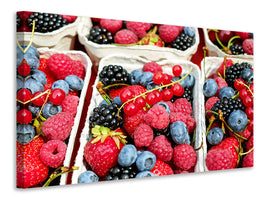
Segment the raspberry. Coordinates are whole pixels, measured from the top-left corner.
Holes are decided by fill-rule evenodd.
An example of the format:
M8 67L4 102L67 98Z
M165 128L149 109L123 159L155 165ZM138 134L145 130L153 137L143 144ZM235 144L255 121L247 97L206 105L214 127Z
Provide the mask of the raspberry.
M138 38L136 34L135 33L131 31L126 29L123 29L119 31L115 34L114 39L115 43L120 44L131 44L136 43L138 42Z
M73 70L72 74L70 75L75 75L80 78L83 79L85 78L85 75L86 73L84 65L80 62L82 61L77 60L73 60L72 66Z
M250 37L250 33L248 32L240 32L236 31L235 34L237 36L241 36L239 37L243 40L251 38Z
M219 73L223 78L224 76L224 72L227 68L228 67L234 64L234 62L230 59L226 59L225 64L223 61L222 63L218 69L217 68L217 73Z
M178 26L170 25L162 25L159 30L159 35L162 40L167 43L169 43L173 41L179 34L182 30L182 28Z
M248 151L253 148L254 144L253 145L254 140L254 136L252 135L249 139L246 145L246 150Z
M253 167L254 157L253 151L244 156L242 166L245 167Z
M247 127L243 132L239 133L236 134L243 136L241 137L243 137L248 139L251 135L252 134ZM229 133L231 137L235 137L234 133L233 132L229 130ZM241 142L244 142L244 139L241 139Z
M154 166L152 170L150 170L151 172L157 176L170 175L174 174L173 170L172 170L171 166L164 162L160 160L156 160L155 166Z
M58 78L56 79L63 79L67 76L73 74L73 62L71 58L67 55L62 53L57 53L50 56L50 58L48 60L48 67L53 74Z
M180 98L176 100L175 101L173 104L174 108L174 112L181 112L185 114L191 115L192 114L192 110L191 103L185 98Z
M228 87L228 85L226 81L224 81L226 80L220 77L216 77L218 78L215 78L215 80L218 86L217 92L216 92L215 96L219 96L219 92L221 88L226 87Z
M165 135L162 135L155 137L149 146L148 149L150 152L154 153L157 158L158 159L162 161L166 162L171 160L173 155L173 149L170 142L168 140Z
M152 61L152 62L145 63L142 69L143 72L150 72L154 73L159 72L163 72L161 65L160 65L157 63Z
M142 146L148 147L153 139L153 129L148 125L144 123L140 123L137 127L134 132L134 142L136 147L144 147Z
M126 27L130 30L134 32L140 39L146 36L147 32L145 31L148 31L150 29L151 25L150 23L137 22L127 21L126 23Z
M164 102L169 106L170 110L170 112L174 112L174 107L172 102L170 101L162 101Z
M67 112L71 113L74 118L77 112L77 107L79 103L79 97L77 96L72 95L68 95L68 97L67 95L61 104L62 110L62 112Z
M223 149L220 148L216 149L212 149L208 151L206 159L206 165L207 167L210 171L215 170L231 169L232 167L233 157L231 151L227 149Z
M193 117L194 116L189 115L179 112L171 112L169 118L170 119L170 123L172 123L176 121L181 121L185 123L187 127L188 133L192 133L194 130L196 126L196 123Z
M162 106L155 104L146 114L144 117L144 119L146 123L154 128L158 129L162 129L166 128L169 124L169 116L165 108Z
M110 32L113 34L114 34L122 28L123 22L122 20L106 19L101 19L100 21L100 25L105 28Z
M210 110L211 110L211 109L216 102L220 100L218 97L212 96L214 97L210 97L206 102L205 107L205 111L208 116L211 116L211 112L206 112Z
M43 123L42 130L43 132L46 136L48 140L56 140L56 139L64 141L70 134L71 129L74 124L74 119L71 113L66 112L62 112L50 117Z
M40 152L40 159L45 165L49 167L56 168L63 164L63 160L64 161L67 148L67 146L63 141L59 140L50 140L41 147Z
M244 50L244 52L250 55L253 55L254 45L253 39L247 39L243 41L242 46Z
M187 170L195 166L197 161L197 156L195 151L193 147L188 144L179 144L181 145L177 145L173 150L173 164L177 167L183 170Z

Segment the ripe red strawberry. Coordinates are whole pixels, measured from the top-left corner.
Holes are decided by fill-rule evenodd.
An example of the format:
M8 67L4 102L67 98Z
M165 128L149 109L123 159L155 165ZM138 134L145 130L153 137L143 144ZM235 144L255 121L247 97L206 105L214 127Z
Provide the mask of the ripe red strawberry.
M160 160L156 160L155 166L154 166L152 170L150 170L151 172L157 176L170 175L174 174L174 173L171 167L166 163Z
M41 183L47 178L48 174L49 168L42 163L39 157L40 149L43 144L44 144L44 140L40 137L37 137L37 138L33 140L29 143L27 145L23 145L18 142L17 143L17 154L16 158L17 168L17 172L16 176L17 180L17 187L24 188L26 188L34 186Z
M125 143L124 136L124 135L120 132L112 131L109 129L105 127L95 126L92 130L93 136L97 136L91 140L91 141L87 143L84 149L84 155L85 159L92 169L99 177L103 177L107 174L110 169L116 165L117 165L119 152ZM118 134L115 137L114 133Z
M221 76L224 77L224 73L227 68L228 67L234 64L232 60L230 59L226 59L224 63L223 61L222 63L218 69L217 68L217 73L220 73Z

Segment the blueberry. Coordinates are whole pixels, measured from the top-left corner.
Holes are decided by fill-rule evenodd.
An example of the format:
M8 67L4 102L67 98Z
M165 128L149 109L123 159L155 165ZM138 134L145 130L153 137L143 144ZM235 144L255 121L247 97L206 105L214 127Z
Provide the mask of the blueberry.
M220 89L219 94L219 98L221 99L225 98L223 97L232 98L235 94L235 92L233 88L231 87L224 87Z
M218 87L218 86L217 82L213 79L207 79L204 84L203 87L203 93L205 97L210 97L215 95L217 91Z
M148 171L142 171L138 173L135 178L142 178L147 177L151 177L155 176L152 172Z
M62 89L66 94L66 96L69 92L69 85L66 81L62 80L58 80L54 82L51 89L54 90L52 89L58 88Z
M183 73L181 76L177 77L173 77L172 80L176 82L177 81L181 79L183 77L186 76L183 80L182 80L179 82L182 87L185 88L191 88L193 87L195 83L195 79L194 75L193 75L189 73L187 76L186 75L186 73Z
M146 87L149 82L151 82L154 74L151 72L143 72L143 73L140 78L140 84L144 87Z
M154 167L156 160L156 156L152 153L149 151L144 151L139 155L138 156L136 160L136 165L140 172L141 171L150 170Z
M24 80L21 76L17 76L16 83L16 87L17 91L23 88L24 88Z
M39 70L33 70L32 78L36 80L37 81L38 81L43 85L45 85L47 83L46 74L43 72Z
M151 90L155 88L160 87L160 85L156 85L153 81L149 81L151 82L148 82L146 86L146 90ZM161 89L160 88L160 90L161 90Z
M32 94L33 94L38 91L44 91L44 88L42 84L38 81L32 78L27 79L24 83L24 88L26 88L30 90Z
M167 103L163 102L159 102L155 104L160 105L164 107L168 114L169 115L170 115L170 111L171 112L169 107Z
M40 56L38 51L37 48L31 45L27 50L25 53L25 54L29 54L30 53L34 55L38 58L40 57L38 56ZM19 47L17 45L17 56L19 54L23 54L23 53ZM21 47L25 50L26 49L28 45L21 45Z
M216 127L212 129L208 132L207 138L208 142L212 145L216 145L220 143L222 141L224 134L221 128L217 127Z
M47 119L52 116L57 114L58 113L62 112L62 107L59 105L55 105L50 102L47 102L44 106L42 112L43 116Z
M33 139L35 135L35 131L32 125L28 124L17 124L17 129L16 127L17 135L17 141L22 144L25 145L33 140Z
M241 77L246 83L247 84L251 83L253 80L253 71L251 69L247 68L246 67L243 71L242 69L241 76Z
M133 70L129 75L131 85L138 85L140 83L140 79L144 72L142 70L138 69L137 70Z
M86 171L80 174L78 178L78 183L87 183L98 182L99 180L99 178L93 171L89 170L87 171Z
M104 105L102 104L106 105L109 105L107 101L103 99L100 103L99 106ZM109 101L109 100L108 99L108 101Z
M39 112L40 114L41 106L38 106L34 105L31 101L28 106L28 110L31 112L34 117L38 116Z
M69 85L69 87L71 90L78 91L82 90L84 83L82 79L77 76L73 75L70 75L66 77L65 80Z
M119 96L118 96L114 98L113 101L115 103L119 106L122 106L123 104L123 102L121 101Z
M184 33L189 36L192 37L196 36L195 35L195 31L193 27L184 27Z
M238 133L242 132L245 127L246 126L248 122L248 118L245 112L241 110L236 110L234 111L229 115L228 122L229 127L235 132Z
M25 59L32 70L37 69L39 68L40 62L39 64L39 60L34 54L30 53L28 53L21 56L18 56L17 59L17 68L21 63L23 59Z
M137 151L135 146L131 144L128 144L124 146L121 150L118 157L118 164L124 167L128 167L132 165L136 161L137 157Z
M173 140L176 144L183 144L185 143L190 144L190 139L187 128L185 123L181 121L177 121L173 123L170 126L170 130L171 136Z

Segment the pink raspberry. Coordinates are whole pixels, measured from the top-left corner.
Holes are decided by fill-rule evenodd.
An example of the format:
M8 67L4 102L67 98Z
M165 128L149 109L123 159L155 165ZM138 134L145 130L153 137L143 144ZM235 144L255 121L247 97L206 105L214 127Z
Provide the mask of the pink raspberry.
M161 160L162 161L166 162L171 160L173 155L173 149L170 142L169 141L164 134L159 136L155 137L153 141L151 143L148 148L148 150L156 155L157 159Z
M153 139L153 129L148 125L144 123L140 123L136 129L135 128L134 135L134 142L136 147L148 147Z
M194 130L196 126L196 123L193 117L194 116L189 115L179 112L171 112L169 116L170 122L170 123L174 123L176 121L181 121L185 123L187 127L188 133L192 133Z
M101 19L100 21L100 25L105 28L108 30L106 31L112 32L110 33L114 34L122 28L123 22L122 20L108 19Z
M119 31L115 34L114 39L115 43L120 44L133 44L138 42L138 39L137 35L133 32L127 29L123 29Z
M253 167L254 160L254 156L253 151L244 156L242 166L245 167Z
M222 63L218 69L217 68L217 73L220 73L221 76L224 77L224 70L228 69L226 68L234 64L234 62L230 59L226 59L225 65L224 67L224 62L222 62Z
M61 104L62 110L62 112L67 112L71 113L73 117L75 117L77 112L77 108L79 103L79 97L77 96L71 95L67 95Z
M192 114L192 110L191 103L185 98L179 98L173 103L174 107L174 112L181 112L185 114L191 115Z
M179 34L183 29L182 27L171 25L162 25L161 27L160 25L159 34L160 38L165 42L168 43L172 42Z
M254 147L254 136L252 135L248 140L247 144L246 145L246 151L248 151Z
M75 75L84 80L86 72L86 70L84 66L81 61L77 60L73 60L73 71L72 75Z
M252 133L250 132L248 128L246 128L243 132L239 133L236 134L243 136L241 137L243 137L247 139L251 136ZM229 130L229 133L231 137L235 137L234 133L233 132ZM241 142L244 142L244 139L241 138Z
M64 141L70 134L72 127L74 124L74 118L71 113L65 112L61 112L49 118L44 122L42 127L42 131L46 136L48 140L60 140Z
M217 92L216 92L215 96L219 96L219 92L221 88L229 86L228 85L226 81L224 81L226 80L220 77L216 77L218 78L215 78L215 80L218 86Z
M169 107L171 112L174 112L174 107L172 102L170 101L162 101L165 102Z
M152 62L145 63L142 69L143 72L150 72L154 73L159 72L163 72L161 65L160 65L157 63L152 61Z
M130 30L134 32L138 37L140 39L146 36L148 30L150 29L151 25L150 23L136 22L131 21L127 21L126 23L126 27Z
M67 147L67 146L63 141L59 140L51 140L44 144L43 144L40 150L40 159L43 163L49 167L56 168L63 164L63 162L65 158Z
M183 170L188 170L196 165L197 160L197 156L195 151L193 147L188 144L179 144L181 145L177 145L173 150L173 164L177 167Z
M235 31L235 35L237 36L241 36L239 37L243 40L251 38L250 37L250 33L248 32L241 32Z
M163 106L155 104L152 108L148 109L150 110L145 114L144 119L147 124L156 129L162 129L166 128L169 124L169 116L166 110Z
M211 112L206 112L210 110L211 110L211 109L215 103L219 100L220 100L218 97L214 96L212 97L210 97L206 102L205 107L205 111L208 116L211 116Z
M219 148L215 148L210 150L209 150L207 154L206 161L206 165L209 171L217 170L230 169L232 168L233 157L231 151L232 150Z
M254 40L252 39L245 39L242 44L242 46L244 50L244 52L250 55L251 55L255 54L253 53L254 49Z

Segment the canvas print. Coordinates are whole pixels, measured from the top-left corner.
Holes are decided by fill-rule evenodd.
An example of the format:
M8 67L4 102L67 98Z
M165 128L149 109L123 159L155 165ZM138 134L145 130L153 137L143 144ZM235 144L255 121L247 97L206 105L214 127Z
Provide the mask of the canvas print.
M253 33L185 26L100 18L25 11L18 11L16 15L16 51L17 55L16 66L16 104L17 108L16 119L16 188L30 188L111 181L118 181L140 179L171 175L253 167L254 134L253 127L254 82L253 77Z

